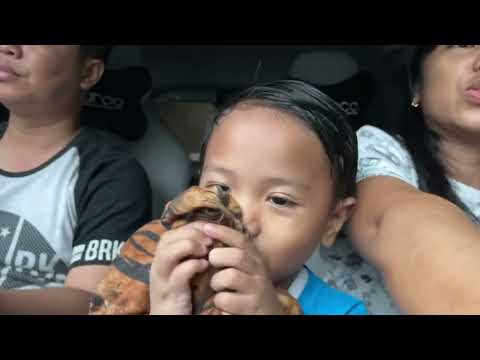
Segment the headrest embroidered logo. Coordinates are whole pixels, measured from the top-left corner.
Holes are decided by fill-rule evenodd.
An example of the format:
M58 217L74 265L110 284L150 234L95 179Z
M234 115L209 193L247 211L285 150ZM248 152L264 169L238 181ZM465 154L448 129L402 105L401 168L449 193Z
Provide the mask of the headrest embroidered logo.
M346 114L350 116L354 116L359 115L360 111L360 106L358 102L356 101L351 101L353 102L347 101L340 101L339 104L345 112Z
M90 92L87 99L86 106L97 108L109 109L114 110L122 110L125 104L124 99L119 97L114 97L106 95L105 96L99 93L94 92Z

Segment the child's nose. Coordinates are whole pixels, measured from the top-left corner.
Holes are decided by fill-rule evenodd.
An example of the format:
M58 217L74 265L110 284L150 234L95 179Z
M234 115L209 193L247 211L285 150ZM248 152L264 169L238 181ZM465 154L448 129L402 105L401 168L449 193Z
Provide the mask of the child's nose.
M250 236L255 237L261 232L261 222L260 213L256 209L250 208L243 211L243 222Z

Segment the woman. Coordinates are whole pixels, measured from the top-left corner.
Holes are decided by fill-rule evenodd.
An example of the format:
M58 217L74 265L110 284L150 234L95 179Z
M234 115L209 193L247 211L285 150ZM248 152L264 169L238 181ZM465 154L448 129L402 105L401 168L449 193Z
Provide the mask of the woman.
M9 121L0 123L0 289L0 313L54 314L88 313L88 300L97 283L108 270L108 266L130 234L151 218L151 200L148 180L142 167L108 134L80 126L80 114L87 91L101 79L109 46L97 45L0 45L0 101L9 111Z
M358 202L348 228L349 238L362 257L357 256L348 242L339 240L335 247L322 255L329 261L321 268L329 282L362 298L372 314L464 314L480 312L480 287L477 280L480 269L480 233L477 224L480 217L480 86L480 45L475 45L404 46L397 51L403 58L404 72L397 70L396 75L403 74L403 87L391 82L393 96L388 97L389 119L384 119L382 128L366 126L358 130L359 158L358 181Z

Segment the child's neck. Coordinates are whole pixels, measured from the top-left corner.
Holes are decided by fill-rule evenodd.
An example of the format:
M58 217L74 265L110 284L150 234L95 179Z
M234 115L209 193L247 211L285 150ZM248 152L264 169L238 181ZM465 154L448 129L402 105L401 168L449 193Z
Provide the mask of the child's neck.
M277 282L276 286L283 289L288 291L291 285L298 275L300 271L299 269L292 274L286 278L278 282Z

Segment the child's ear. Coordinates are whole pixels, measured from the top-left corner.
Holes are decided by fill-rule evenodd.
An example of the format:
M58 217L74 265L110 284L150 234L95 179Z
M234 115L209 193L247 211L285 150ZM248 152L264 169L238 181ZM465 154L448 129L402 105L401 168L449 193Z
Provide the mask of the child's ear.
M101 78L103 74L105 69L105 65L103 61L99 59L91 58L87 58L84 63L80 85L81 89L87 91L91 88L96 85Z
M338 201L334 209L330 215L330 218L326 230L321 238L321 242L324 247L331 247L335 241L344 224L349 218L352 212L353 208L356 203L356 199L353 197L348 197L348 198Z

